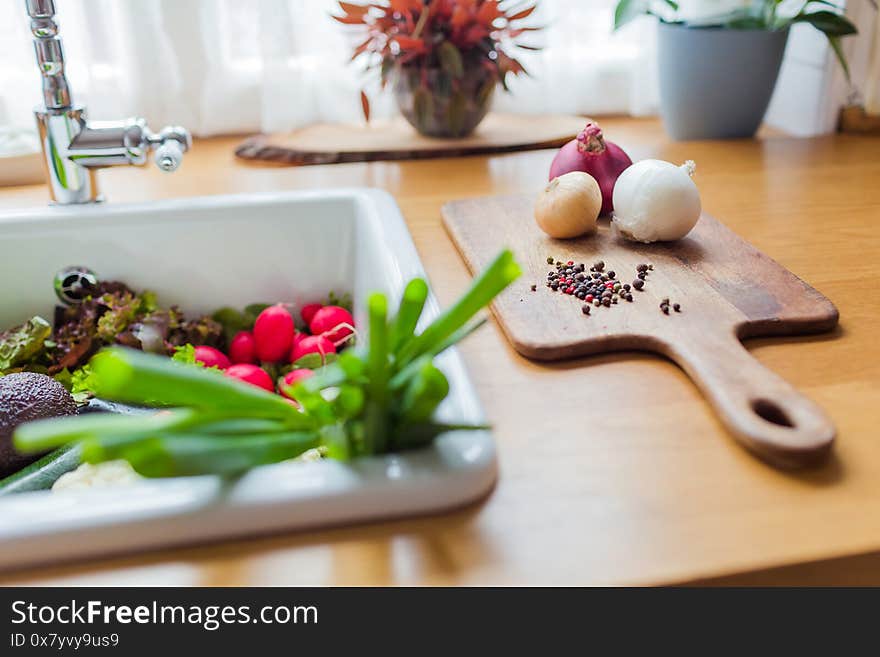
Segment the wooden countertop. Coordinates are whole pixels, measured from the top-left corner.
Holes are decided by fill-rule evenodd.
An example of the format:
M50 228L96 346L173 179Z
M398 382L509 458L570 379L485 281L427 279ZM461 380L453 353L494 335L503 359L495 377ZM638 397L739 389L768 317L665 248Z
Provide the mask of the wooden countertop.
M654 120L605 120L605 130L635 158L694 159L705 209L832 299L840 308L841 324L835 333L810 338L754 340L748 343L755 356L825 408L836 421L840 433L834 458L821 469L797 474L779 472L755 460L729 438L689 380L673 364L647 355L627 354L583 359L551 365L532 363L515 354L493 324L463 344L463 353L497 435L501 475L495 491L483 502L447 515L225 543L17 573L4 581L21 584L189 585L552 584L707 582L742 583L880 583L880 340L877 335L880 299L876 286L880 265L880 139L848 136L807 139L768 136L756 141L671 143ZM234 137L199 141L179 172L166 176L155 170L113 169L99 174L110 203L194 195L360 185L385 188L398 199L441 304L451 302L467 285L468 273L441 225L439 208L447 199L540 189L553 154L549 151L463 159L290 168L244 165L233 158ZM0 210L46 203L43 187L0 189Z

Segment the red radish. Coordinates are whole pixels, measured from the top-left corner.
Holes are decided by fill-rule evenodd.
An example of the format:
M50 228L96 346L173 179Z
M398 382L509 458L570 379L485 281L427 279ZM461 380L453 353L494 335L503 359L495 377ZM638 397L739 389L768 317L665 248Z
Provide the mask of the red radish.
M616 144L604 140L601 128L595 122L588 122L582 132L573 140L564 145L556 155L551 165L549 179L553 179L564 174L574 171L579 171L587 173L594 177L599 185L603 199L601 211L602 215L610 214L613 209L613 189L619 175L633 163L630 157Z
M301 310L301 316L306 325L310 325L313 317L323 306L318 303L313 303L304 305Z
M293 362L293 352L297 349L297 345L304 339L309 336L307 334L302 332L296 331L294 335L292 347L291 352L289 356L289 362Z
M276 304L265 309L259 314L255 322L253 333L256 347L256 353L258 360L266 362L277 362L285 359L290 352L292 345L294 333L294 321L288 310L282 304Z
M226 369L225 374L231 377L248 383L264 389L270 392L275 392L275 387L271 377L268 373L257 365L246 363L240 363L232 365Z
M353 332L350 327L354 327L354 321L352 315L344 308L337 306L325 306L316 312L310 323L310 330L313 335L322 335L335 344L338 343Z
M206 367L216 367L221 370L227 369L231 364L229 358L218 349L208 346L196 346L194 349L194 357L195 361L201 363Z
M304 356L313 353L319 353L323 356L330 353L335 353L335 347L333 343L324 336L316 335L312 336L306 336L299 341L292 351L291 356L291 362L298 360Z
M250 363L254 364L258 362L256 354L256 346L253 334L248 331L241 331L234 336L230 343L229 350L229 357L232 363Z
M293 386L300 381L304 380L314 375L314 373L311 369L295 369L286 374L283 378L283 384L280 388L281 394L289 399L295 399L285 391L285 386Z

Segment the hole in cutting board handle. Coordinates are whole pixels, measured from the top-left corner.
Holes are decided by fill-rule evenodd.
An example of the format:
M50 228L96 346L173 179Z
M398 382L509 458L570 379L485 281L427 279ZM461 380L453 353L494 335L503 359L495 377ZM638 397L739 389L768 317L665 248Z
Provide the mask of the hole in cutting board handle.
M756 399L751 402L751 406L755 413L763 419L773 424L784 427L792 428L795 426L783 409L779 407L776 403L766 399Z

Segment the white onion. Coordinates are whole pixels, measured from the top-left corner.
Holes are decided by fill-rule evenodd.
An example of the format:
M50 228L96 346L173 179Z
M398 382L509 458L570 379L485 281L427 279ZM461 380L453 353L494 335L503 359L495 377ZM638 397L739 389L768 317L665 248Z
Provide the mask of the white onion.
M590 175L584 172L573 171L552 179L536 200L535 209L535 218L539 227L551 237L563 239L576 237L597 231L596 223L602 204L602 194L597 181Z
M649 159L640 161L627 168L618 179L613 191L614 224L624 237L641 242L670 241L680 239L687 235L697 222L701 211L701 203L698 189L691 179L695 168L694 162L689 160L679 167L666 161Z

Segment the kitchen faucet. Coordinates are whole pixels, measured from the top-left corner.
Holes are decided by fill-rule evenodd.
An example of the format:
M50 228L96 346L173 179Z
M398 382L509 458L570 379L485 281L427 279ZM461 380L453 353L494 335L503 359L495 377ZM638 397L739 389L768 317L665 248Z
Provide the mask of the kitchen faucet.
M55 16L54 0L25 0L32 31L37 62L42 76L43 106L36 109L35 113L51 197L56 204L90 203L102 200L97 186L96 169L109 166L126 165L143 165L147 162L149 151L153 149L155 164L164 171L173 172L180 166L184 154L191 146L191 137L187 130L178 126L166 127L157 133L152 132L142 118L102 122L87 120L84 106L73 105L71 92L64 70L64 57Z

